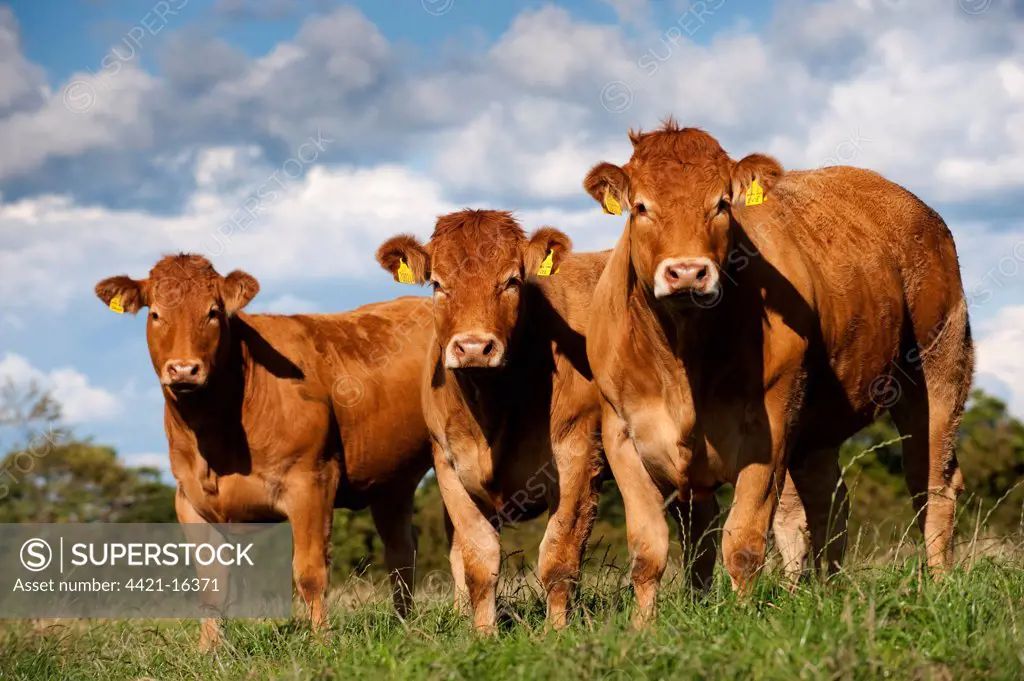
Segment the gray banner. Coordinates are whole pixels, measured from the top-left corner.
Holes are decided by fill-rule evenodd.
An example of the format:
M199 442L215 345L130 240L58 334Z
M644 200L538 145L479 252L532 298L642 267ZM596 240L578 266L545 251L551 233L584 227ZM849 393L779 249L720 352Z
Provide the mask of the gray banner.
M0 524L0 618L98 617L109 618L172 618L217 617L240 618L290 617L292 613L292 536L290 524L95 524Z

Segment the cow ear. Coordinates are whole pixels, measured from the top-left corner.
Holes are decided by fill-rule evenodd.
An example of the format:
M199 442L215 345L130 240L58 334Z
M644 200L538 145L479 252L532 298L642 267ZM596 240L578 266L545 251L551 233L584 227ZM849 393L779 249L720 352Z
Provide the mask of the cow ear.
M135 280L125 275L119 275L102 280L95 286L95 293L106 305L116 312L120 313L127 312L134 314L149 304L148 297L148 280Z
M425 248L413 235L404 234L393 237L382 244L377 250L376 258L382 268L390 272L395 279L401 283L410 283L423 284L430 278L430 258Z
M780 163L772 157L761 154L751 154L736 163L732 170L731 177L731 197L733 205L743 205L739 202L744 201L748 190L756 180L764 195L768 195L784 171Z
M628 210L631 204L629 199L630 189L628 176L620 167L610 163L602 162L591 169L584 181L584 188L602 207L606 213L619 215L624 210Z
M258 281L251 275L241 270L234 270L224 277L221 287L221 292L226 314L233 315L244 308L257 294L260 289Z
M524 259L524 265L526 274L529 278L535 275L546 276L556 273L561 263L572 248L571 240L566 234L552 227L545 226L538 229L532 234L526 248Z

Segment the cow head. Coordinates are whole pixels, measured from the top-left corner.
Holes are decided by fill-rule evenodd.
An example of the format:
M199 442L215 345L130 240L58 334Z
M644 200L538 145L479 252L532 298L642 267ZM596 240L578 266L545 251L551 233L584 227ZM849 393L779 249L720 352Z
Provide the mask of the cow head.
M756 179L761 191L767 194L782 173L782 168L775 160L757 153L735 163L712 136L696 128L679 128L671 119L659 130L645 134L630 132L633 149L631 160L622 167L601 162L585 177L584 188L610 212L617 213L620 206L629 212L628 225L631 262L639 280L656 298L684 303L714 300L721 292L723 269L731 244L732 211Z
M554 273L571 246L569 238L558 230L548 227L539 228L529 239L510 213L485 210L466 210L440 217L430 240L425 246L411 235L396 236L380 246L377 253L378 262L398 280L407 283L429 283L433 288L433 312L436 338L443 351L444 366L452 369L501 367L505 364L524 300L523 283L543 266L546 273Z
M95 289L97 296L113 310L134 313L148 306L147 338L151 360L162 385L175 396L205 387L218 362L222 361L228 349L228 318L246 306L259 290L258 282L250 274L237 270L224 277L217 273L210 262L201 256L183 254L164 257L151 269L148 279L136 280L124 275L112 277L99 282Z

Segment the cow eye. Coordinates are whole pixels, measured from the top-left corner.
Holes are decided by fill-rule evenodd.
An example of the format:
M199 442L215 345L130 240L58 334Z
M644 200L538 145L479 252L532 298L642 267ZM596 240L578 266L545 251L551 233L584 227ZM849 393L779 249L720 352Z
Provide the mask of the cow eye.
M155 322L159 320L159 315L156 311L152 311L150 315L151 319L151 320Z
M521 279L517 276L513 276L508 279L505 283L502 288L503 292L517 289L521 283Z
M717 213L720 214L725 212L729 210L730 204L727 198L723 197L719 201L717 209Z
M215 320L219 317L219 312L218 308L214 307L209 310L208 315L208 320Z
M434 280L435 281L431 281L431 285L435 294L440 295L445 295L446 293L441 285L438 281Z
M646 206L642 203L637 202L633 207L632 211L634 215L641 216L646 215L647 211Z

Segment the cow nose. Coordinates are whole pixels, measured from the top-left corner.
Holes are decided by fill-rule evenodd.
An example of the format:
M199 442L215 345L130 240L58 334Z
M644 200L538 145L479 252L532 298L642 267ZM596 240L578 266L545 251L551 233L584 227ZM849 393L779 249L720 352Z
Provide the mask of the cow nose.
M503 359L503 348L501 342L492 334L472 333L474 334L461 334L453 337L449 345L447 364L450 368L486 367L499 366Z
M708 276L708 268L705 264L701 263L692 264L688 263L680 263L666 268L665 275L666 280L670 287L677 289L682 288L695 288L702 285Z
M181 385L199 385L203 383L205 379L205 372L203 362L196 360L182 360L174 359L165 363L164 371L165 383L170 386Z
M716 265L708 258L679 258L663 260L657 269L655 280L655 296L659 298L670 296L680 293L691 293L711 295L717 293L718 279L718 271Z

